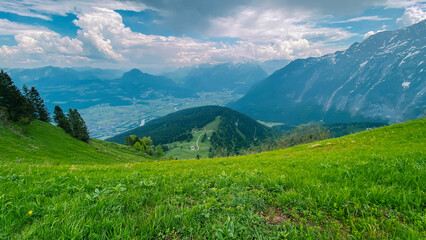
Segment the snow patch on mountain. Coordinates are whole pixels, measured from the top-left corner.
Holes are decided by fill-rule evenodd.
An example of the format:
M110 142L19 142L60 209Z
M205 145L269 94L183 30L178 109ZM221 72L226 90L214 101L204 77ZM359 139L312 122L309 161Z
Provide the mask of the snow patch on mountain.
M404 82L403 81L402 86L404 89L406 88L410 88L409 87L411 83L412 82Z

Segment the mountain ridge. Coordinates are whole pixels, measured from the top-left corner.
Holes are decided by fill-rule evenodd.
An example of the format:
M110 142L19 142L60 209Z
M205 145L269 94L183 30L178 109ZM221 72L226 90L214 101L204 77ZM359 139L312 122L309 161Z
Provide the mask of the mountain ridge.
M423 116L426 101L424 93L426 89L424 62L426 50L423 44L426 40L426 20L409 27L392 31L380 32L369 37L360 43L354 43L346 51L340 51L315 58L297 59L254 86L244 97L228 106L260 120L298 124L310 121L322 121L331 123L341 121L384 121L393 123Z
M100 104L109 104L113 106L128 105L133 105L133 98L141 99L144 98L154 98L169 95L179 98L194 97L198 97L193 91L178 86L171 80L161 76L152 75L135 69L125 72L119 70L99 69L88 69L84 68L80 69L52 67L47 65L46 67L30 69L9 69L8 72L18 86L24 84L31 86L35 86L43 96L49 109L53 109L54 105L60 104L67 108L69 107L81 109Z

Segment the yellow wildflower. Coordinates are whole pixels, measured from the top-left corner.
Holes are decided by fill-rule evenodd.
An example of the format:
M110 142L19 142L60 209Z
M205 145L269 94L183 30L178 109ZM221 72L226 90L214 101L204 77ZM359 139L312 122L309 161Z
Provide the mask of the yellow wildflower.
M34 212L31 210L27 213L30 215Z

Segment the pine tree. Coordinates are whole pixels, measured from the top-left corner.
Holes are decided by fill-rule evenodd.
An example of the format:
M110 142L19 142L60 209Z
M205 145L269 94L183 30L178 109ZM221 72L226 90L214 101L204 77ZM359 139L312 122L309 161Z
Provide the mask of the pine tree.
M206 133L204 133L204 134L201 141L203 143L206 141L207 137Z
M19 89L15 86L12 80L7 73L2 70L0 72L0 106L5 108L9 120L15 121L19 121L23 118L28 118L28 120L33 120L34 110L32 106L28 101L22 94Z
M61 108L57 105L56 105L54 109L54 113L53 117L54 121L58 127L63 128L66 133L71 134L72 132L69 120Z
M88 142L90 137L89 134L87 127L84 120L83 119L79 113L77 109L73 109L69 108L68 116L71 128L71 135L76 138L85 142Z
M48 111L47 107L44 103L44 101L40 96L38 92L35 88L36 87L31 87L31 89L28 89L24 84L23 89L23 91L25 96L32 105L34 109L34 114L36 119L47 122L50 122L50 115Z
M132 146L132 142L130 136L126 136L125 141L125 145L130 146Z

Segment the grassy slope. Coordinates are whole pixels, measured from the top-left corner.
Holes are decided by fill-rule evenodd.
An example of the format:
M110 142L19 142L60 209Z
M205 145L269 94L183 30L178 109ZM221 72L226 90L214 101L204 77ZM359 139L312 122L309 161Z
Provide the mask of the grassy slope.
M195 159L197 154L202 158L208 158L209 154L209 150L211 143L209 139L206 139L205 142L202 142L202 136L206 133L208 138L212 136L213 132L217 129L220 122L220 117L216 117L216 119L202 128L204 130L199 130L195 132L193 130L193 138L188 142L184 141L167 144L169 146L170 150L166 152L165 158L172 157L179 159ZM199 137L199 145L200 149L198 151L190 150L190 146L194 146L196 149L196 142Z
M263 238L287 238L292 239L339 238L373 239L378 238L425 239L425 202L426 118L405 123L377 129L344 137L272 152L233 158L115 164L70 165L63 160L60 165L54 165L2 160L0 170L0 237L49 239L66 238L104 239L151 238L236 238L240 239Z
M138 162L146 160L142 155L133 149L122 145L100 141L101 140L92 139L89 144L77 140L68 135L61 129L50 124L39 121L33 121L30 125L23 128L21 126L13 125L6 126L0 122L0 159L4 162L14 162L64 164L112 163L129 162ZM25 134L21 134L24 130Z

